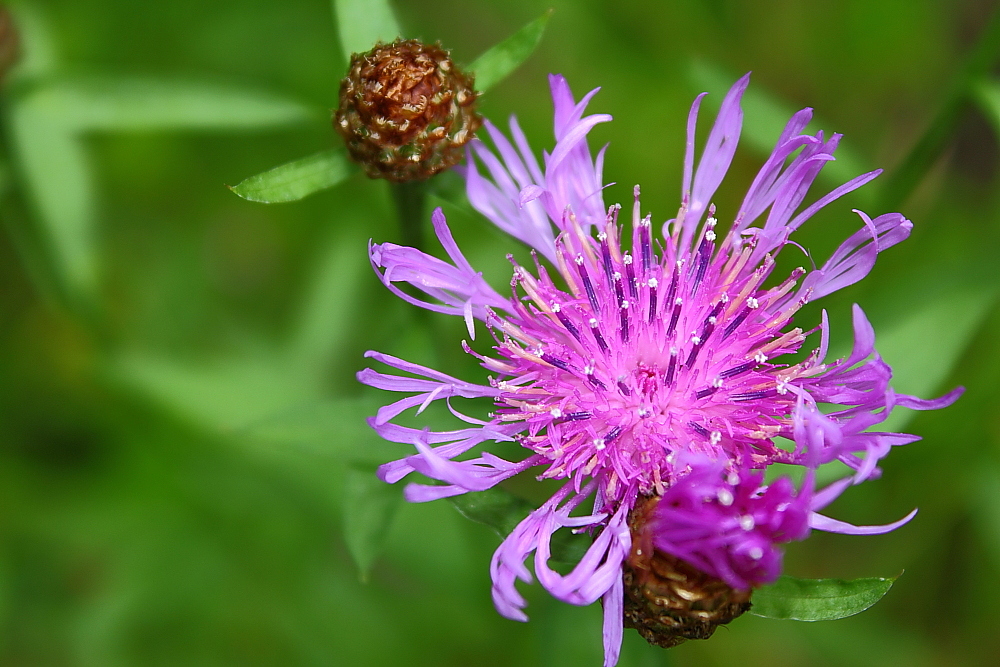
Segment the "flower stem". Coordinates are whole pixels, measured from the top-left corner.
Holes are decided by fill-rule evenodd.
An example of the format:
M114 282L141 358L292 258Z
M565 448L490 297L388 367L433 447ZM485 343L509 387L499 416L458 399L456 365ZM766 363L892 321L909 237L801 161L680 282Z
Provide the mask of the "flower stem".
M896 210L906 201L947 146L955 126L973 98L974 86L978 80L987 75L1000 57L1000 10L996 10L984 28L976 45L969 54L956 76L942 106L926 131L897 169L889 176L881 193L881 210Z
M427 180L415 180L406 182L393 182L390 186L400 225L403 245L423 249L424 208L427 191Z

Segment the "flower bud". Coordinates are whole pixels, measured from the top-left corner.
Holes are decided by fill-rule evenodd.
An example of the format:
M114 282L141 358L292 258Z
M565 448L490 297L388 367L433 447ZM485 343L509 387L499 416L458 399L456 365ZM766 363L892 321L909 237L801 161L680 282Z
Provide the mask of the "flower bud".
M629 525L632 536L632 551L623 568L624 595L624 626L633 628L650 643L666 648L678 645L688 639L708 639L718 626L728 623L750 609L751 590L737 591L724 582L655 547L653 531L655 510L661 498L657 496L648 496L639 500L629 517Z
M370 178L384 178L397 182L425 179L456 164L462 157L462 149L482 123L475 111L476 93L473 86L474 77L463 73L454 65L448 53L439 44L427 45L415 40L401 40L388 44L379 43L370 51L352 56L348 75L341 82L339 107L335 113L334 126L344 138L352 158L361 164Z

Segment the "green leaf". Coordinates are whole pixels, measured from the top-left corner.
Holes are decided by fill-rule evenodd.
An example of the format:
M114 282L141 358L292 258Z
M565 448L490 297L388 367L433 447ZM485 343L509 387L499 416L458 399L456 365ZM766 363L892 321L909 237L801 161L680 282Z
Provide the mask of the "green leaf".
M92 298L96 288L97 264L94 239L94 206L93 185L84 149L79 140L62 125L62 120L44 100L35 95L14 100L11 116L13 143L29 197L37 213L41 229L37 237L41 246L37 255L44 258L57 289L72 300Z
M978 532L986 547L987 552L994 563L1000 563L1000 472L995 465L983 465L979 471L973 478L974 484L970 485L966 491L968 495L967 506L974 508L973 514Z
M464 494L448 498L459 512L468 519L489 526L502 538L507 537L535 508L527 501L514 495L499 486L483 491ZM553 534L551 542L551 554L554 561L573 564L578 563L583 556L591 542L587 535L577 535L565 529Z
M191 361L183 361L163 356L137 352L122 355L114 361L111 370L116 378L170 408L174 413L203 426L216 433L233 433L261 420L316 400L322 395L320 379L300 372L289 364L284 357L263 346L238 357Z
M317 192L333 187L355 173L356 167L348 158L342 149L332 149L281 165L246 179L230 189L242 198L257 202L274 203L297 201Z
M740 140L761 156L769 156L789 118L802 107L790 104L769 93L762 84L751 82L743 97L742 106L745 112L745 119ZM698 87L713 93L710 97L719 103L725 93L739 77L712 63L696 59L691 64L689 75L692 82ZM820 174L820 178L838 185L870 170L862 159L842 142L837 149L835 161L827 162ZM864 201L870 201L875 194L871 188L860 188L855 194ZM811 126L828 130L828 125L814 117Z
M499 486L487 490L450 497L449 500L463 516L471 520L488 526L504 539L515 527L535 509L529 502L512 494Z
M315 116L306 106L279 97L243 88L199 82L89 76L54 78L11 98L11 127L18 165L40 224L37 232L18 233L17 237L40 247L25 249L24 255L41 258L40 271L60 295L75 305L94 301L99 271L95 241L94 190L81 134L94 131L141 131L171 129L251 129L300 122Z
M267 350L260 350L255 354L194 363L139 353L123 355L113 361L108 369L109 375L130 390L150 398L171 413L212 433L239 438L248 445L267 450L298 451L308 455L333 457L345 463L373 466L411 454L412 446L384 441L365 421L384 404L384 398L327 397L322 366L307 372L280 355Z
M399 488L381 481L376 476L373 471L353 469L347 471L345 482L345 491L343 525L343 532L348 549L359 570L362 581L367 581L372 563L382 550L389 527L402 501L402 497Z
M788 576L782 576L774 583L756 590L753 594L750 613L761 617L785 620L811 621L834 620L849 617L870 608L888 592L897 578L863 578L849 581L837 579L800 579Z
M951 372L997 299L998 290L995 285L976 283L955 286L927 299L922 307L888 326L878 328L877 349L893 370L893 388L900 392L929 399L940 392L940 385ZM877 429L888 431L899 431L915 415L913 410L898 408Z
M533 52L539 43L553 11L550 9L539 17L527 24L508 38L490 48L468 66L468 70L475 73L477 90L484 92L491 88L519 67Z
M338 229L330 233L299 308L297 319L286 353L291 363L297 364L304 372L314 372L318 369L329 369L338 361L348 357L344 347L351 332L354 314L358 308L357 297L360 293L360 280L370 276L370 266L367 260L366 241L359 237L352 237ZM364 229L364 221L344 214L338 222L343 228Z
M412 446L383 440L366 422L366 417L374 415L385 402L377 396L373 398L333 398L312 400L295 405L276 413L265 415L239 429L235 434L269 446L280 445L290 450L299 450L311 456L330 456L347 463L368 466L375 466L413 453Z
M20 36L21 44L31 46L20 49L19 58L13 69L8 75L4 85L10 86L16 81L41 78L49 75L56 70L59 61L51 28L46 19L45 14L39 7L31 3L18 2L16 3L6 3L14 18L13 22Z
M938 163L938 159L951 143L959 125L962 121L969 101L977 96L976 85L993 70L1000 55L1000 12L994 12L978 32L976 42L972 48L968 48L960 66L952 70L948 85L943 88L944 95L937 105L938 111L911 150L889 175L881 186L880 209L894 210L901 206L925 178L928 172Z
M390 42L403 35L390 4L387 0L333 0L333 7L339 33L342 52L348 62L354 53L361 53L371 50L377 41Z
M975 100L994 126L995 131L1000 135L1000 83L994 79L990 78L984 78L974 83L972 87L972 93Z
M66 131L79 132L102 131L145 131L171 129L224 130L228 129L245 130L286 125L308 121L317 117L319 112L298 102L268 92L230 85L204 81L157 79L143 77L83 76L56 79L33 93L34 103L43 107Z

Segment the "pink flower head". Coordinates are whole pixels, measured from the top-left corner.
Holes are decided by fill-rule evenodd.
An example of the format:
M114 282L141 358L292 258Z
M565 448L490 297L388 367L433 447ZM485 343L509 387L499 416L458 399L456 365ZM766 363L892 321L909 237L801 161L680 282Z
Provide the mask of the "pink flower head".
M856 210L862 226L818 270L796 269L783 280L772 280L776 255L791 242L788 236L820 209L879 175L877 171L859 176L802 208L808 189L835 150L841 135L803 134L812 112L805 108L791 118L723 234L711 201L732 161L742 126L740 100L750 79L747 74L728 92L696 166L694 140L700 95L689 113L681 201L677 216L660 227L641 211L638 186L627 224L620 219L620 206L603 206L602 151L593 160L585 137L609 115L583 115L596 90L576 102L562 76L550 76L555 112L555 148L539 163L514 119L510 125L513 143L486 121L496 153L474 141L465 173L469 201L496 225L534 250L534 267L514 266L511 295L505 298L488 286L455 246L440 208L431 219L451 262L389 244L371 245L371 260L385 285L412 303L465 318L472 336L478 318L497 339L491 355L475 354L494 376L485 386L464 382L437 371L373 352L371 356L406 376L361 371L360 382L411 395L381 409L369 423L387 440L413 444L416 453L381 468L381 478L392 483L415 471L445 484L407 486L408 499L421 501L485 489L532 467L539 477L566 480L562 490L521 522L496 550L491 567L494 603L504 616L526 621L515 581L533 579L524 561L534 552L534 577L557 598L581 606L603 598L606 666L616 664L622 632L622 567L632 545L627 516L640 497L661 496L655 545L739 589L773 580L780 571L779 543L804 538L810 528L849 533L880 533L903 524L859 528L816 513L849 486L880 475L877 463L893 446L914 441L913 435L872 431L897 405L930 410L951 404L961 389L933 402L895 394L889 386L891 371L874 350L874 332L859 307L854 310L855 347L848 358L826 362L828 327L824 312L819 347L796 364L783 360L803 346L808 334L791 323L803 304L858 281L870 271L878 253L908 237L912 224L897 212L872 218ZM405 427L391 421L402 411L455 397L491 397L497 408L484 422L455 412L468 427L444 433ZM796 493L788 479L763 487L761 472L774 463L798 465L810 470L835 459L849 465L856 473L814 494L809 484ZM566 527L596 535L584 558L565 576L548 567L552 533ZM517 441L528 453L514 463L486 453L463 459L473 446L500 440ZM402 280L431 298L423 302L393 286ZM589 499L590 514L571 513Z
M803 489L796 492L790 479L783 476L767 486L763 485L763 472L741 474L731 471L726 473L724 461L699 457L691 463L691 471L681 477L662 494L647 528L655 548L685 561L722 580L734 589L745 590L757 584L772 581L780 574L782 553L777 544L804 539L809 533L809 519L812 481L810 475Z

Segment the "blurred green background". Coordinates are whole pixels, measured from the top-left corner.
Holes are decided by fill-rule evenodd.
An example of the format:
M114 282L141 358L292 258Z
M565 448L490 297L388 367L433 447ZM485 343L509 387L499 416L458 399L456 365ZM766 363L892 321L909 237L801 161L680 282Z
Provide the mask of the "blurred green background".
M231 0L142 3L131 0L10 2L23 47L20 68L8 74L0 106L3 133L0 268L0 665L600 665L600 607L577 608L553 601L537 586L526 587L530 624L499 618L490 602L488 561L500 538L463 518L446 502L408 506L371 476L375 466L406 451L375 438L362 422L385 398L353 381L369 347L416 360L472 380L483 374L461 350L462 322L417 313L382 289L366 261L365 242L400 239L386 185L359 177L300 202L269 206L243 201L224 188L267 168L336 145L328 120L345 64L329 0ZM556 10L538 50L526 64L482 98L481 111L500 125L515 111L537 151L552 146L547 72L564 73L578 95L602 85L590 108L616 117L592 133L592 147L608 142L606 202L629 201L632 184L642 183L643 207L664 221L678 208L686 112L695 93L710 90L702 130L730 82L753 69L743 145L716 201L726 221L792 110L813 105L818 128L845 133L841 158L818 183L817 192L877 166L887 171L875 184L830 206L797 236L821 261L859 225L852 206L875 214L899 209L915 222L911 240L886 252L868 280L806 309L799 321L810 327L828 307L840 350L848 343L851 302L866 308L901 390L933 397L961 383L968 393L950 409L894 422L925 438L888 456L884 478L852 490L831 508L833 516L854 522L887 523L920 506L916 520L890 535L865 538L818 534L787 549L786 571L803 577L903 576L878 606L849 620L811 624L743 617L708 640L662 651L627 630L621 665L984 665L1000 663L1000 357L998 152L1000 33L990 21L998 3L979 0L778 1L408 0L394 3L406 35L441 41L465 64L552 6ZM443 204L468 258L498 287L510 276L504 253L524 251L461 205ZM531 483L515 485L535 501L545 495Z

